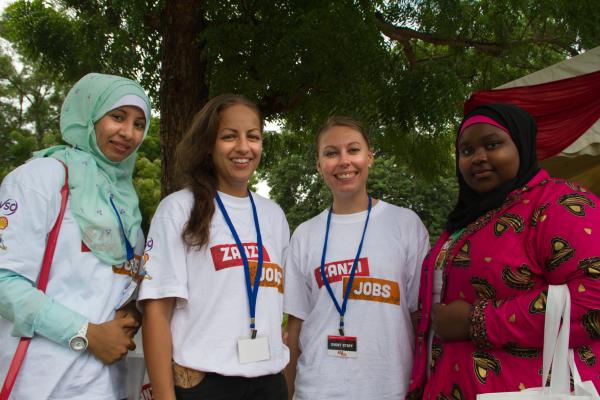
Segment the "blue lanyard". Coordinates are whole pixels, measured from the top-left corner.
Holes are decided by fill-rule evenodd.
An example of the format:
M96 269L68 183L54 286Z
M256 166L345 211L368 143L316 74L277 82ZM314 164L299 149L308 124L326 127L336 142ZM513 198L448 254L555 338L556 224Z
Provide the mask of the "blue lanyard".
M328 213L325 236L320 269L322 278L327 290L337 309L340 315L339 330L340 335L344 337L344 316L346 311L348 298L351 290L356 271L357 264L359 259L363 244L372 206L372 201L371 196L368 196L368 210L361 238L355 258L352 266L351 271L345 292L343 294L343 300L341 308L334 294L325 272L325 264L328 240L332 211L332 205L330 208Z
M249 263L245 250L232 222L218 193L215 194L215 199L236 243L237 247L242 258L245 277L246 289L248 297L250 313L250 326L252 339L256 338L257 331L255 327L255 312L260 280L262 272L263 262L263 249L262 240L258 218L256 207L250 190L248 193L251 204L256 232L258 252L258 259L257 268L253 285L251 287L251 281Z
M113 201L113 198L112 193L109 197L110 202L116 215L124 238L127 261L131 261L134 257L134 251L128 239L119 213Z

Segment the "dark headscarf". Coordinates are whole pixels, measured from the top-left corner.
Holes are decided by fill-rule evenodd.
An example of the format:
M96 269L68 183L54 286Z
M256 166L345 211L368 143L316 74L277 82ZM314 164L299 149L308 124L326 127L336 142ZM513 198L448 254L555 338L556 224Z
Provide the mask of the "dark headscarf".
M455 207L448 217L446 229L449 233L465 227L482 215L491 210L501 206L510 192L525 185L541 169L537 161L535 144L537 128L533 117L526 111L516 106L509 104L494 103L479 106L465 116L459 127L455 145L456 167L456 173L459 185L459 197ZM487 116L506 128L517 148L519 153L520 165L516 177L504 183L490 192L484 193L477 193L466 184L458 167L459 158L458 147L458 140L462 127L466 120L476 115Z

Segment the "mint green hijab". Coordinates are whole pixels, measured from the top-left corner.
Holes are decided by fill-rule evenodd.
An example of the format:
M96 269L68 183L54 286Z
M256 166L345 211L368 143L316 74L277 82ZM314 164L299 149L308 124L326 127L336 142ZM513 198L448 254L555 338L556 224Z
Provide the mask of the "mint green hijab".
M150 102L142 87L135 81L118 76L90 73L79 80L68 93L61 110L60 127L62 137L70 146L55 146L35 152L33 157L53 157L65 163L69 169L70 209L79 226L83 241L100 260L110 265L118 265L127 260L125 243L119 221L110 201L111 196L122 220L124 232L132 246L135 246L141 224L141 214L139 208L139 201L132 182L132 176L135 164L136 152L119 162L110 161L97 146L94 124L108 112L119 106L132 105L139 106L145 104L143 111L146 117L145 138L150 124ZM135 104L125 101L132 98L136 99Z

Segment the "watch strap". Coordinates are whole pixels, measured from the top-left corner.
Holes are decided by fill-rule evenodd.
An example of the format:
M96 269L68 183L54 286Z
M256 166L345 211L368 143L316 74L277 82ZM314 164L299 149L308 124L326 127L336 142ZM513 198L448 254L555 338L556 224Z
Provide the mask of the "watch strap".
M86 350L88 345L87 332L89 324L88 321L81 326L77 332L69 341L69 346L71 350L80 352ZM77 348L77 342L83 340L84 344L83 348Z

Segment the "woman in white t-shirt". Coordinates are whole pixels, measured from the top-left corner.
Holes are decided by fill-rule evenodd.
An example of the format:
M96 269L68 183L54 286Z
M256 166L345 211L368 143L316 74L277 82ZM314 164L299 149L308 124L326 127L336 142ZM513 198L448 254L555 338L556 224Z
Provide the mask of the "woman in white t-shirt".
M138 83L122 77L92 73L80 79L67 94L61 110L60 129L63 140L69 145L56 146L35 152L33 158L7 175L0 187L0 342L0 383L4 381L20 336L32 338L23 363L15 382L10 399L113 400L126 398L126 368L122 358L135 347L133 339L141 318L133 303L123 310L140 278L138 269L145 242L141 228L141 215L132 179L137 149L149 128L151 107L147 95ZM65 165L68 169L69 196L57 241L46 293L36 290L48 234L57 220L61 206L61 189L67 176Z
M329 209L300 225L293 234L286 259L284 311L289 315L287 334L291 360L286 372L290 397L297 400L320 399L402 399L408 386L413 350L413 332L409 314L416 309L420 267L429 245L427 231L415 212L372 198L367 191L368 173L374 159L365 129L356 120L346 117L331 117L317 133L317 168L333 196L333 204Z
M239 95L226 94L213 98L197 114L177 149L177 171L183 188L162 200L152 220L145 256L148 277L142 284L139 296L144 308L143 332L144 350L154 397L159 400L170 399L241 399L282 400L287 398L286 384L281 372L289 360L289 351L282 341L281 332L283 293L283 257L289 241L289 228L282 210L277 204L248 190L248 181L258 166L262 151L263 120L256 105Z

